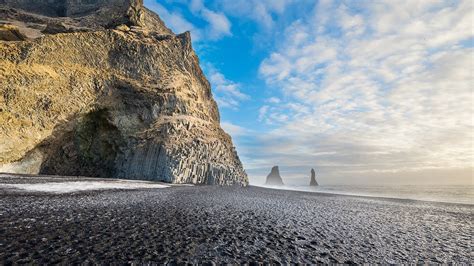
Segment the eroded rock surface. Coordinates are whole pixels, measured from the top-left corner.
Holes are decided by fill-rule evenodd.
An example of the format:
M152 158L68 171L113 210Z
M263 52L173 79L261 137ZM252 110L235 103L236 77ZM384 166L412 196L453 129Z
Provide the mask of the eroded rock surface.
M267 177L265 185L284 185L284 184L280 175L278 166L273 166L270 173Z
M0 172L35 173L129 178L134 179L159 180L176 183L235 184L246 185L249 181L230 138L220 127L219 113L208 82L200 68L198 59L192 48L190 32L174 35L164 24L157 15L143 7L141 0L60 0L50 1L16 0L0 0L1 27L0 41ZM64 9L57 10L63 4Z

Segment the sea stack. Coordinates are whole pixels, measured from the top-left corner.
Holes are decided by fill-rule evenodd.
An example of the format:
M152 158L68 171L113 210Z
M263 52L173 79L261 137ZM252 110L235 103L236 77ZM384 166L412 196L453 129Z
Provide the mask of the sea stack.
M268 185L284 185L284 184L280 175L278 166L273 166L270 173L267 177L266 182L265 184Z
M198 58L193 49L190 32L174 34L155 13L144 7L141 0L0 0L0 172L136 179L182 183L233 185L248 185L248 179L231 139L220 127L220 115L209 84L200 67Z
M314 169L311 169L311 175L310 186L317 186L319 185L317 181L316 182L315 173Z

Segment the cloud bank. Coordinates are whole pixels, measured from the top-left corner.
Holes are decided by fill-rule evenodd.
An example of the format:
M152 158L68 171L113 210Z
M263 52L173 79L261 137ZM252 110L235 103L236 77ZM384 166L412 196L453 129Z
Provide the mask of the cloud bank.
M259 73L269 86L277 88L285 95L285 103L265 103L260 110L260 120L279 126L260 139L262 163L267 162L266 167L279 162L290 167L308 167L315 165L334 175L359 175L442 169L471 168L474 157L472 148L473 126L472 113L473 95L472 2L467 1L328 1L319 1L313 8L308 18L295 21L284 30L286 38L277 47L261 64Z

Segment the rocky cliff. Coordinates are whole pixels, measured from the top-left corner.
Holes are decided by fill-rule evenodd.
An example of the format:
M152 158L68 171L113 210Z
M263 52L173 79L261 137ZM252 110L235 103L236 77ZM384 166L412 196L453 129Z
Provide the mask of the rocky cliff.
M176 183L220 184L248 184L248 180L230 137L220 127L219 113L208 82L200 68L198 59L192 48L190 33L174 35L164 24L157 15L143 7L141 0L0 0L0 172L34 173L109 177L166 181Z
M284 184L279 172L279 167L277 166L273 166L270 173L267 177L265 185L272 185L276 186L280 185L284 185Z

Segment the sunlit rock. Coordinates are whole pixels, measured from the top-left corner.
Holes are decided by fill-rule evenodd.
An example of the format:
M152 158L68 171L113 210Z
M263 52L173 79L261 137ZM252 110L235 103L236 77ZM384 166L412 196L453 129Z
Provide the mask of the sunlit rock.
M200 67L198 58L193 50L190 32L176 35L169 30L158 16L144 7L141 0L54 0L48 1L26 0L0 0L0 13L3 23L0 45L0 172L93 176L166 181L174 183L231 184L248 185L248 178L229 136L221 129L219 113L211 92L211 88Z

